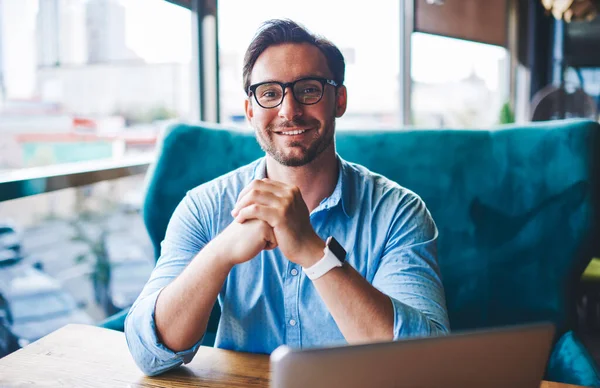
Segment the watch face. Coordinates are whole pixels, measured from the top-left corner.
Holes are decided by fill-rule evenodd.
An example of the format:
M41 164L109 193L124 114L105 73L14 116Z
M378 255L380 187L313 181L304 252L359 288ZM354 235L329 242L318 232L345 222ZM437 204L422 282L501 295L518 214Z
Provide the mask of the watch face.
M330 236L327 241L327 247L328 245L330 251L342 262L344 262L346 257L346 253L345 249L341 246L333 236Z

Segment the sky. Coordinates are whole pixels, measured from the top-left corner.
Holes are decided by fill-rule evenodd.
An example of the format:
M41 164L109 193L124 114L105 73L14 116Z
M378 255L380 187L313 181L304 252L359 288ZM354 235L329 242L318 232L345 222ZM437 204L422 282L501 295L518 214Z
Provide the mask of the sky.
M288 17L302 23L312 31L326 36L342 49L354 48L357 55L356 63L348 65L348 78L357 84L369 82L376 76L388 75L382 82L393 82L397 76L399 64L399 42L398 23L400 15L399 1L385 0L370 3L370 7L364 7L364 3L338 0L305 0L300 2L289 0L220 0L219 4L220 50L243 54L255 31L262 21L276 17ZM129 48L149 63L168 62L189 62L191 58L191 16L188 10L162 0L116 0L126 8L126 43ZM507 55L503 48L415 33L412 38L412 76L415 81L431 83L457 81L474 72L483 79L492 90L497 89L499 80L498 61ZM4 71L10 76L9 91L13 96L24 98L31 94L34 86L35 58L35 31L37 3L45 0L0 0L4 8L0 37L4 40ZM344 8L344 19L338 17L341 3ZM85 3L86 0L65 0L64 1ZM18 34L23 40L10 39Z
M222 48L243 51L249 43L257 27L266 19L280 17L290 18L301 23L314 32L325 36L334 42L339 48L354 47L367 54L361 56L370 58L365 65L375 73L398 72L399 64L399 38L400 0L381 0L369 2L370 7L365 7L363 2L350 2L342 0L305 0L300 2L275 0L221 0L220 4L219 23L227 28L220 28L220 44ZM432 83L457 81L470 75L473 71L486 82L491 89L498 88L499 76L497 68L499 59L506 57L506 50L500 47L419 33L414 33L412 37L412 76L414 81ZM343 18L338 17L341 7L345 13Z
M137 54L149 63L172 62L189 62L191 58L191 22L190 11L162 0L119 0L126 10L126 44Z

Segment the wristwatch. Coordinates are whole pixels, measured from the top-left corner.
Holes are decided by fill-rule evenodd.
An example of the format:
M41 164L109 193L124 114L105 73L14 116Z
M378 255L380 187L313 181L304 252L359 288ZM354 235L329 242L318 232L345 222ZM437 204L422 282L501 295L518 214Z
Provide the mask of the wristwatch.
M332 269L337 267L341 267L346 257L346 252L342 246L337 241L334 237L330 236L326 241L326 246L324 249L324 254L323 258L309 268L303 268L303 272L307 275L310 280L315 280L324 275Z

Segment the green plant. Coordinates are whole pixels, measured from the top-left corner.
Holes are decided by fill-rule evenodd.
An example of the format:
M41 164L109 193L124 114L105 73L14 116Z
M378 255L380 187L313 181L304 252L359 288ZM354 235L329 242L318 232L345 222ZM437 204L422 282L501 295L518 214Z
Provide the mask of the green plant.
M75 261L78 265L91 259L94 267L90 277L93 280L104 285L108 285L110 278L110 264L108 258L108 254L105 241L106 241L107 232L104 228L97 236L93 236L86 232L84 223L80 220L75 220L71 222L76 234L72 237L72 241L83 242L89 249L89 254L80 254L75 259Z
M513 111L509 103L507 101L502 107L500 111L499 119L499 123L502 124L510 124L515 122L515 116Z
M151 107L141 108L118 109L114 111L114 114L122 116L126 122L126 126L135 125L133 124L151 123L155 121L165 120L178 117L178 113L171 109L162 105L156 105Z
M92 196L89 192L89 187L80 187L76 189L76 194L74 208L76 218L70 221L74 234L72 241L80 242L86 245L89 251L85 254L81 254L75 257L75 263L80 264L89 260L93 263L93 270L90 277L94 284L101 284L107 287L110 281L110 266L106 244L106 238L108 234L108 228L106 224L106 216L115 206L113 199L109 197L100 196L96 195ZM90 233L92 224L101 229L95 233ZM96 208L90 203L96 201Z

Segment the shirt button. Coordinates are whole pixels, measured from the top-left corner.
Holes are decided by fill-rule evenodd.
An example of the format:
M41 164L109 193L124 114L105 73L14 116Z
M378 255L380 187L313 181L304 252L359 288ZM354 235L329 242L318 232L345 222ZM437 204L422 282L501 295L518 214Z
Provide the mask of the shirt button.
M294 268L294 269L291 270L291 275L296 276L297 276L299 272L298 271L298 270Z
M289 322L289 323L291 326L295 326L297 322L295 321L297 320L291 319Z

